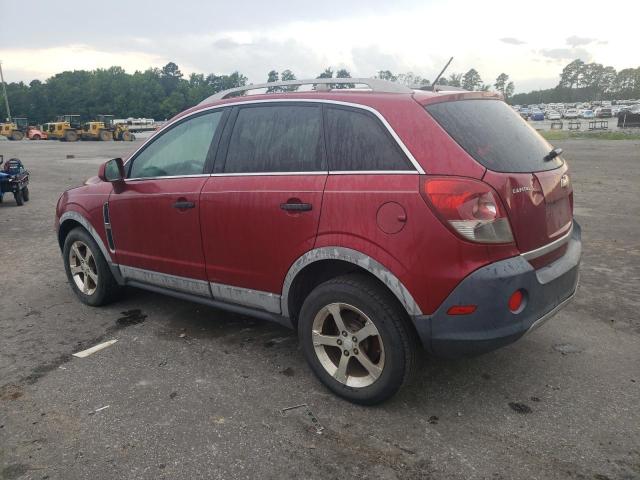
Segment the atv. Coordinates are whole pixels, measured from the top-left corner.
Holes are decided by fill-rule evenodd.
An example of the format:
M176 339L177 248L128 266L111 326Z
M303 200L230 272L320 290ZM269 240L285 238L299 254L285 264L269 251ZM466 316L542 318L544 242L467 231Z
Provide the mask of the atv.
M29 200L29 191L28 187L29 181L29 173L24 167L20 159L13 158L4 163L4 157L0 154L0 202L2 202L5 193L12 193L18 206L22 206L25 202Z

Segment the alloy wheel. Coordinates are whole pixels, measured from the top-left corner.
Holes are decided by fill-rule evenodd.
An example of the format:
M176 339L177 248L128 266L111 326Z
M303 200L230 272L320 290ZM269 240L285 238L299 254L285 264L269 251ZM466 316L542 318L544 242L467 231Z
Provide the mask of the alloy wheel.
M360 388L372 385L381 375L384 367L385 359L384 347L381 335L372 320L358 308L345 303L332 303L322 308L315 316L312 328L312 340L316 356L325 370L337 381L349 387Z
M90 249L84 242L78 240L73 243L69 252L69 265L72 277L78 289L84 294L88 296L92 295L97 289L99 279L97 267L95 259Z

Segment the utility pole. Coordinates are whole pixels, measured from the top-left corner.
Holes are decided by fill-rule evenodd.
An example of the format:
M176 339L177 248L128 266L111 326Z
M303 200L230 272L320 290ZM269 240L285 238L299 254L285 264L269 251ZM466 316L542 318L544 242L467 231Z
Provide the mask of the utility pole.
M2 83L3 93L5 101L5 105L7 113L8 118L8 122L11 123L12 119L11 118L11 114L6 90L6 86L4 80L2 69L2 63L0 60L0 83Z

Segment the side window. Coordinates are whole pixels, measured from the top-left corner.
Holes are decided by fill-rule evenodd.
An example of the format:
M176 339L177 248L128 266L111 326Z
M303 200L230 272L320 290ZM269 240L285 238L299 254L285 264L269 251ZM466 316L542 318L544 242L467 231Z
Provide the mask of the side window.
M224 170L227 173L244 173L318 171L326 170L323 159L322 140L322 120L321 107L317 105L304 106L292 105L270 105L266 106L240 108L230 139Z
M129 178L140 178L202 174L212 140L224 112L220 110L189 119L179 124L163 134L149 145L134 159L129 172Z
M325 107L326 116L327 144L327 153L330 170L341 171L411 170L415 169L408 160L388 131L375 116L367 112L357 111L350 109L331 107Z

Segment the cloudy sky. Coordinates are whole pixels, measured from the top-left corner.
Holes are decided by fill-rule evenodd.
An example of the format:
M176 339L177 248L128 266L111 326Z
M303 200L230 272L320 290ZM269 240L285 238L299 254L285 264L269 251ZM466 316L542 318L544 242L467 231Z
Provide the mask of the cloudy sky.
M96 3L60 2L32 2L29 8L16 8L15 0L0 0L0 56L7 81L43 79L63 70L88 69L118 65L130 72L175 61L184 73L229 73L238 69L254 83L265 81L267 71L290 69L300 78L317 76L325 67L346 68L355 76L372 76L380 68L398 73L412 72L432 80L450 56L456 57L448 72L464 72L474 66L487 84L503 71L510 75L518 91L555 86L563 65L576 58L611 65L618 69L640 66L638 27L640 0L617 0L614 13L606 14L606 2L590 0L541 0L523 2L518 0L451 1L437 0L382 0L352 1L320 0L292 1L288 0L174 1L163 0L105 3L103 8L91 8Z

